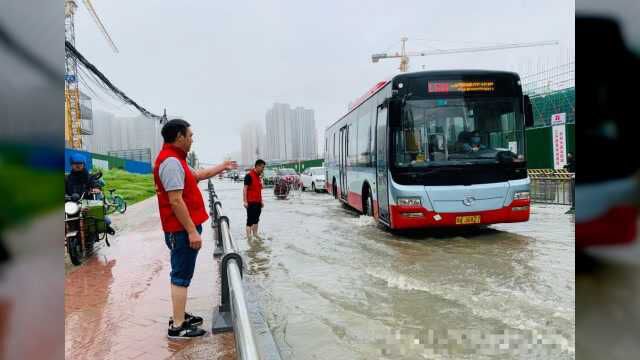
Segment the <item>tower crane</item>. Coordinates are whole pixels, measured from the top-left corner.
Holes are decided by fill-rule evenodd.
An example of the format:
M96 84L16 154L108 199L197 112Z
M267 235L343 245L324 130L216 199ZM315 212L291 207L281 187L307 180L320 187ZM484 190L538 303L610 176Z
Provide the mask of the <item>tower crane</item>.
M75 149L80 149L83 147L82 142L82 136L80 110L79 100L80 96L78 85L78 66L77 61L74 57L67 53L65 57L65 139L68 145ZM76 0L65 0L65 40L75 46L75 13L78 7ZM105 28L102 22L98 16L90 0L83 0L84 5L87 9L114 52L118 53L118 49Z
M498 45L465 48L449 49L427 51L415 52L407 52L406 47L407 37L401 37L401 51L394 53L380 53L372 55L372 62L375 63L382 59L391 58L400 58L400 64L399 69L402 73L408 71L409 57L418 56L426 56L452 54L462 53L490 51L507 49L531 47L555 45L559 45L559 41L546 41L523 43L510 43Z

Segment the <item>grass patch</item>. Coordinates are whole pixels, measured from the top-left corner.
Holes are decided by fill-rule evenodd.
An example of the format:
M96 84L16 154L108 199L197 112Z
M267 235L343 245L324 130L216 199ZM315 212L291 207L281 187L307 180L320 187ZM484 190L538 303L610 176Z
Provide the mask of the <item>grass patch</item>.
M107 196L109 189L116 189L115 193L121 195L129 205L142 201L156 194L154 182L152 174L139 174L131 173L118 169L112 169L110 170L102 170L103 174L103 179L106 184L103 191Z

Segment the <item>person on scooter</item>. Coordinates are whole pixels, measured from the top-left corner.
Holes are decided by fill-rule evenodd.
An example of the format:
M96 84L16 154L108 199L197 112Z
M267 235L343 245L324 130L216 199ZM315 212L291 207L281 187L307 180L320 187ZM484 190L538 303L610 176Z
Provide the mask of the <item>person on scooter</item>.
M85 157L77 153L75 153L70 156L71 171L65 178L65 195L72 196L73 194L77 194L84 198L87 198L89 194L97 188L98 186L91 178L90 174L86 168ZM106 225L107 233L111 235L115 235L115 231L111 226L111 219L105 215L104 220Z

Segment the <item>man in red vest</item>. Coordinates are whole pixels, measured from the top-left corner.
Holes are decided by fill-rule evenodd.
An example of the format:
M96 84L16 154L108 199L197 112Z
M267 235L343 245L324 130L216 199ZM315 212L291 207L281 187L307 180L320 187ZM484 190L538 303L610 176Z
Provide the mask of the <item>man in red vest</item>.
M243 198L244 206L247 210L247 222L246 227L247 239L250 240L254 237L260 239L258 235L258 226L261 210L264 206L262 198L262 182L260 176L263 172L266 164L263 160L259 159L255 162L254 168L249 171L245 177L244 181Z
M197 337L203 335L207 332L197 326L203 323L203 318L185 312L187 296L187 290L193 275L197 255L202 243L201 235L202 225L208 218L202 195L198 187L198 181L210 178L224 171L238 168L234 161L226 161L222 164L204 169L194 170L187 164L186 159L193 141L193 133L188 122L180 119L174 119L167 122L160 131L165 144L155 160L154 171L154 178L158 200L162 227L165 234L165 241L171 252L171 294L173 309L173 316L169 322L168 337L182 339Z

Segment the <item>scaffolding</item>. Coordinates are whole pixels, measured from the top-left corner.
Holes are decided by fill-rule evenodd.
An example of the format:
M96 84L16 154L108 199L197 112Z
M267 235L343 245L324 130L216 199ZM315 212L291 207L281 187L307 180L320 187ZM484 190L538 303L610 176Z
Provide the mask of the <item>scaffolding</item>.
M534 115L534 127L550 126L552 114L566 113L566 123L575 123L575 62L569 62L569 63L545 69L537 73L524 76L521 79L524 94L529 95L532 103Z

